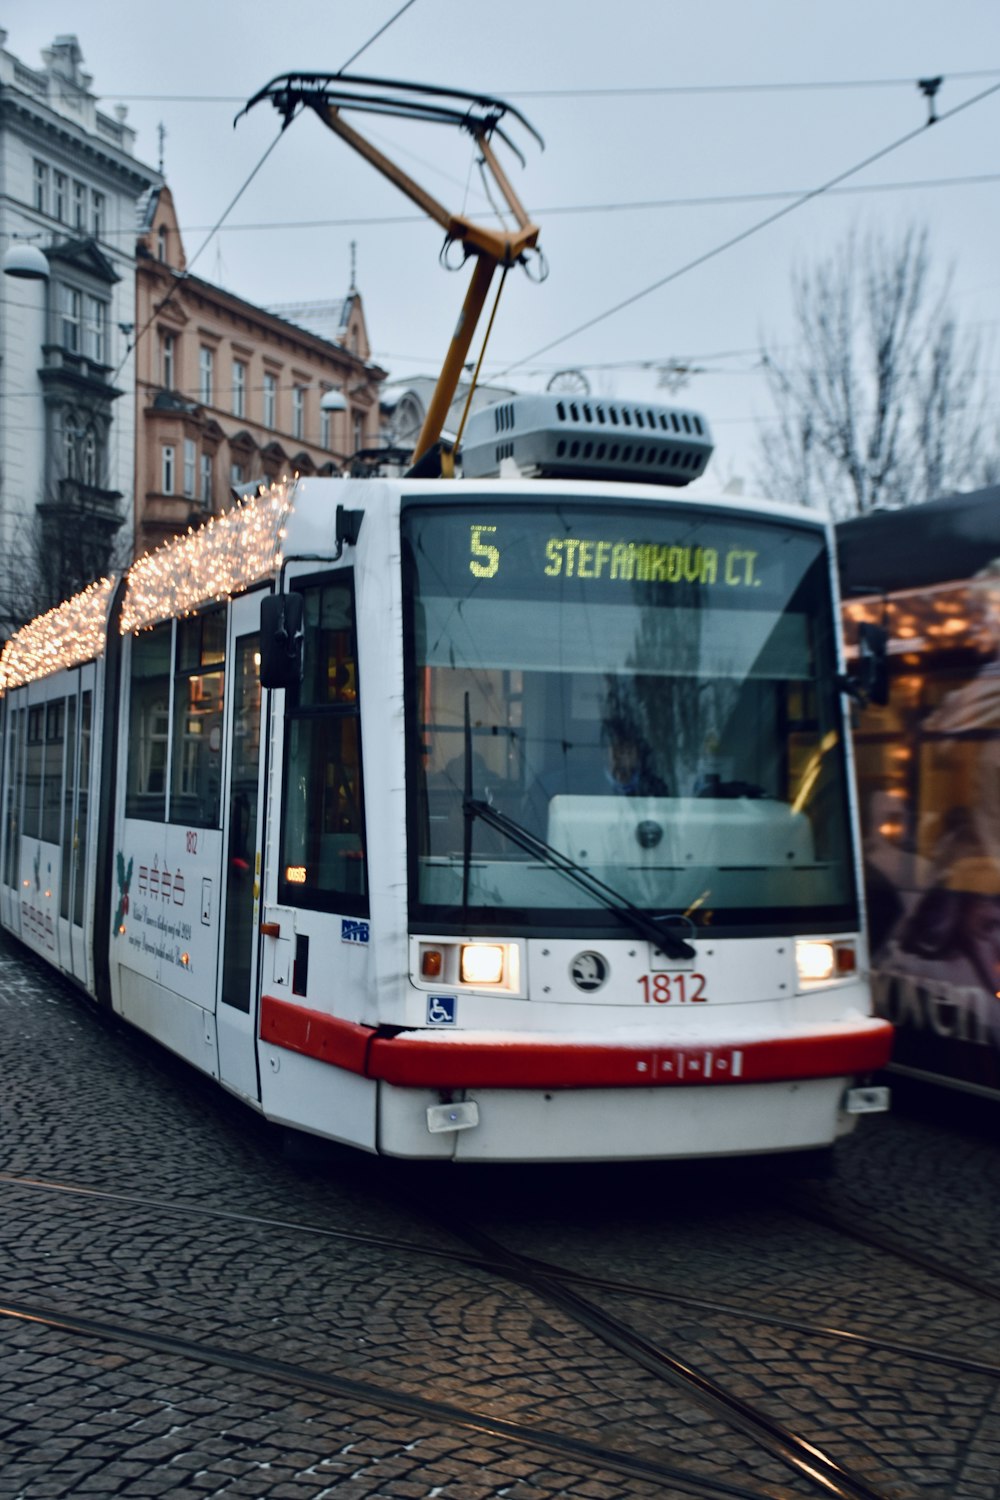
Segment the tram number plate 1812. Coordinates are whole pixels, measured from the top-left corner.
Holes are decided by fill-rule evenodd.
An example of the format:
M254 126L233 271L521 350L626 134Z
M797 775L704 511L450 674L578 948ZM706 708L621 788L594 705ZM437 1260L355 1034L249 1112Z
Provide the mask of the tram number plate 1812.
M710 1000L706 990L705 975L688 971L660 972L640 975L637 982L642 991L643 1004L706 1003Z

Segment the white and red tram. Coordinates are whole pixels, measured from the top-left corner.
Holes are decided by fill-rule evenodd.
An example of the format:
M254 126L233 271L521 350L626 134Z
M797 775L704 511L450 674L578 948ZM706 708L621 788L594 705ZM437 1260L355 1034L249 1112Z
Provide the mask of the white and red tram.
M826 1148L885 1097L869 1080L889 1055L891 1027L871 1014L831 536L821 518L786 507L693 501L657 486L596 479L304 480L270 489L18 632L3 651L2 925L95 997L276 1122L389 1156L480 1161L694 1157Z

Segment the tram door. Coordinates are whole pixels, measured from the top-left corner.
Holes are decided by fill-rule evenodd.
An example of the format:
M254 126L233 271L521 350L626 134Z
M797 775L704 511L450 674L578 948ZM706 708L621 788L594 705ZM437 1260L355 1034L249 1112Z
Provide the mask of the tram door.
M86 888L90 812L91 755L93 735L94 667L90 663L75 674L75 689L66 696L63 721L65 756L62 790L58 931L60 960L63 968L85 984L90 984L88 945L86 939Z
M217 1020L220 1079L242 1095L255 1100L260 1097L256 1055L256 986L261 868L261 822L264 734L260 680L260 593L233 601L230 613L227 728L229 764L227 818L224 837L226 871Z

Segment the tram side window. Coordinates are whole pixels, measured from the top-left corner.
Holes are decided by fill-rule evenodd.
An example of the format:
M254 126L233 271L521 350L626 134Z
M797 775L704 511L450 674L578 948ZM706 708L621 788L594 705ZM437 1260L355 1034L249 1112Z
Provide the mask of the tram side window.
M24 752L25 712L24 708L13 710L8 717L5 738L5 752L8 764L7 775L7 807L5 864L5 881L9 887L16 888L19 882L19 840L22 816L21 801L21 770Z
M135 637L132 643L129 716L128 772L126 798L126 816L156 821L165 820L170 673L171 624L165 623Z
M27 709L27 738L25 766L23 833L26 837L36 838L40 837L41 819L41 799L44 747L44 724L45 708L40 704Z
M76 845L74 817L74 803L76 792L76 720L77 698L71 695L65 700L66 714L66 741L68 753L66 760L66 774L64 778L64 800L61 845L60 915L64 919L69 917L70 894L74 870Z
M340 576L337 581L304 587L304 677L296 701L286 704L286 732L279 898L292 904L351 913L367 912L367 890L355 623L352 585L348 576Z
M76 868L74 888L73 922L79 926L83 924L84 910L84 874L86 866L89 808L90 764L92 728L92 692L88 690L82 694L80 733L78 811L77 833L74 853Z
M170 822L191 827L219 827L220 821L222 770L223 699L226 617L224 608L209 610L178 622L172 741Z
M41 837L45 842L56 843L60 842L60 818L62 806L62 790L65 711L63 699L48 702L45 712L45 747L44 775L42 791L42 816Z

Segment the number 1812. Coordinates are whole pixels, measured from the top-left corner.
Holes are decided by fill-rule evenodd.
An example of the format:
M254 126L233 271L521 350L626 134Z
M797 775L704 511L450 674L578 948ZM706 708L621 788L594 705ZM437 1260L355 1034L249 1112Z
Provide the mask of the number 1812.
M643 990L643 1003L667 1004L672 1002L681 1003L707 1003L709 998L705 992L705 977L697 973L658 973L642 975L637 981Z

